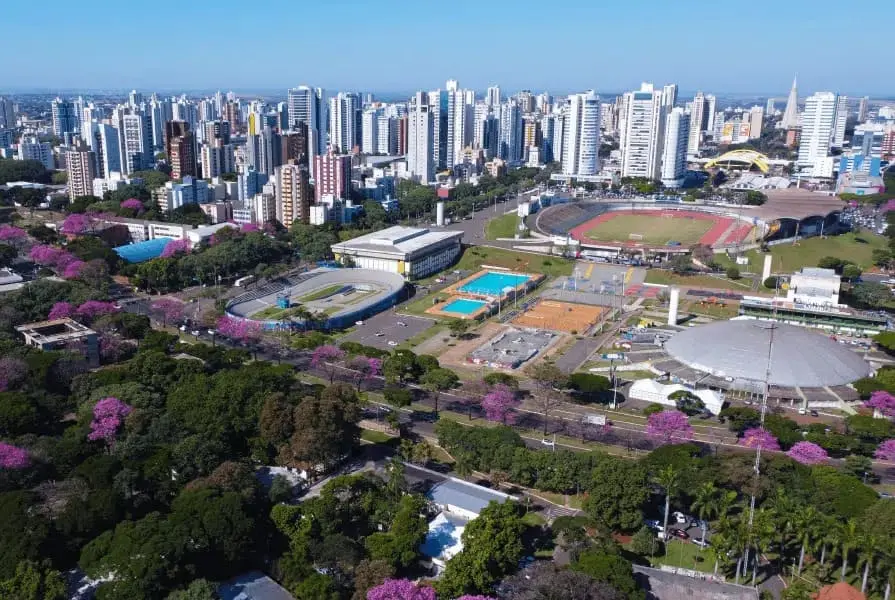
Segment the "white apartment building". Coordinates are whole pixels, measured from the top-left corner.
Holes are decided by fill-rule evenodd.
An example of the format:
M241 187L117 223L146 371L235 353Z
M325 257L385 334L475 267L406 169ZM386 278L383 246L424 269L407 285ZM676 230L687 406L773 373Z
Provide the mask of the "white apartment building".
M689 117L681 106L673 109L667 114L661 168L661 182L667 187L677 188L681 186L685 176L687 165L687 150L689 138Z
M498 140L498 157L512 164L518 164L522 159L522 112L519 105L515 99L510 99L500 105L500 120Z
M628 92L627 107L625 144L622 148L622 177L640 177L659 180L665 129L665 106L663 100L663 93L654 89L652 84L644 83L639 91Z
M361 134L357 129L359 122L358 117L361 105L359 96L355 93L340 92L330 100L329 122L330 144L336 154L349 154L357 144Z
M764 111L761 106L753 106L748 113L749 127L749 137L752 139L756 139L760 137L762 132ZM744 119L747 117L744 113Z
M20 140L17 155L18 160L35 160L41 162L47 170L51 170L55 168L55 163L51 144L48 142L40 142L36 136L25 136Z
M379 140L378 131L380 112L379 110L370 108L365 110L362 115L361 122L361 151L365 154L375 154L379 153Z
M377 153L383 155L396 155L398 152L398 127L397 118L385 113L378 115L377 119L376 134L376 145Z
M707 131L714 132L715 113L715 97L710 95L705 95L700 91L695 95L691 105L690 114L690 127L688 145L688 154L693 155L698 154L702 139L702 133Z
M79 145L75 148L66 152L66 160L68 175L69 198L73 201L76 197L92 195L93 189L93 181L95 177L95 154L81 141Z
M148 135L147 122L143 115L135 114L119 115L117 128L121 158L121 170L128 175L136 171L151 168L153 160L152 142Z
M836 95L831 92L818 92L807 98L801 120L801 135L797 163L802 169L812 173L818 170L817 167L829 154L836 117L836 108L837 102Z
M564 175L592 176L599 173L600 126L600 98L592 89L587 92L568 96L568 105L564 130L565 138L563 145L562 164L562 171Z
M288 129L294 129L297 122L304 122L308 129L309 157L325 153L327 144L326 133L327 117L326 119L327 105L325 99L325 91L321 88L312 88L303 85L296 88L289 88L287 95L287 107Z
M434 120L428 100L428 94L419 91L412 99L408 119L407 169L411 176L416 180L425 184L435 181L434 140Z
M461 157L462 150L471 143L474 132L474 94L472 90L455 89L447 91L448 103L446 161L446 167L451 168L456 164L462 162Z
M840 149L844 146L846 125L848 114L848 97L841 95L837 97L832 137L831 143L831 147Z

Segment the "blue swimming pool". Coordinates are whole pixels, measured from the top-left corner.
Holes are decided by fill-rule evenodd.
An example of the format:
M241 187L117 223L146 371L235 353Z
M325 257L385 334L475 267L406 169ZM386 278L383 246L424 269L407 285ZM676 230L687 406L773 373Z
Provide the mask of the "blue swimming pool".
M487 302L479 300L461 298L457 298L446 304L441 310L443 312L459 314L468 316L476 312L485 306Z
M460 292L497 296L501 295L504 289L508 287L515 288L531 279L531 275L494 272L489 271L458 288Z

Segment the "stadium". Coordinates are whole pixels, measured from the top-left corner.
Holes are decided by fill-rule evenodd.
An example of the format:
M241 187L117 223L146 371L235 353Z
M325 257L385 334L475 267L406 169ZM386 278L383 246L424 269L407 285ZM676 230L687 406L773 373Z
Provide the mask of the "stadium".
M322 329L344 328L395 305L403 294L405 282L403 277L394 273L364 269L337 269L322 268L286 278L281 278L235 298L228 303L227 312L231 317L259 322L268 330L317 328Z

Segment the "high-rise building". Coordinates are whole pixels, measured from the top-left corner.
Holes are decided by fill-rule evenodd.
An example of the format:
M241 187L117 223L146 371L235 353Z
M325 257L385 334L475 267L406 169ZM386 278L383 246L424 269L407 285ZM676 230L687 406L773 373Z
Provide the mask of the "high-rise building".
M776 109L775 106L775 98L768 98L766 104L765 111L768 116L773 115Z
M14 129L16 126L16 121L15 117L14 104L11 99L0 97L0 129Z
M448 122L448 112L449 104L447 91L439 90L428 92L428 101L433 123L433 160L436 170L445 169L447 162Z
M837 97L831 92L818 92L806 99L805 107L801 120L801 138L799 148L797 164L802 168L814 168L818 160L827 157L830 151L836 116Z
M282 152L282 140L280 134L269 126L265 126L261 131L260 135L252 137L258 138L257 149L259 153L256 158L255 167L262 173L269 175L273 175L277 166L283 165Z
M563 144L562 165L562 172L566 175L591 176L596 175L599 171L600 127L600 98L592 89L584 93L575 94L568 96L568 108L564 125L565 137Z
M51 102L53 135L58 138L64 140L66 133L70 135L76 132L78 128L78 119L74 104L70 101L64 100L58 97Z
M47 170L52 170L55 168L55 163L51 144L48 142L40 142L37 136L25 136L20 140L17 155L19 160L35 160L41 162Z
M407 114L406 114L397 118L397 140L398 148L396 154L404 156L408 154L409 142L409 119Z
M153 162L153 155L151 137L151 130L147 127L149 123L146 117L141 114L122 114L118 112L115 119L119 136L119 145L121 156L121 167L124 174L129 175L137 171L152 168Z
M499 86L490 86L487 90L485 101L486 105L490 108L494 108L498 107L501 103L501 91Z
M73 201L76 197L93 195L93 180L96 175L95 168L96 156L82 140L77 146L66 152L66 158L68 177L69 198Z
M678 92L678 88L677 84L666 84L663 88L663 102L666 107L669 111L676 105Z
M408 171L414 179L425 184L435 180L434 142L434 120L428 97L425 92L417 92L411 100L409 112L407 116L407 146L406 150Z
M129 104L133 109L139 108L143 101L143 95L135 90L132 90L129 95Z
M531 149L536 148L539 155L539 159L543 159L540 154L543 139L541 128L542 117L534 113L523 115L523 160L528 162Z
M393 155L398 154L398 119L383 113L378 115L376 128L377 138L377 153L384 155Z
M292 130L297 122L304 122L308 127L309 157L325 153L327 144L326 130L327 126L325 92L322 88L312 88L304 85L288 89L287 103L288 127Z
M661 182L667 187L681 187L685 176L687 165L687 153L689 137L689 117L681 107L672 108L667 114L661 163Z
M795 76L793 82L787 101L784 113L779 126L784 129L793 129L799 127L799 117L798 102L797 81Z
M523 90L517 94L517 101L522 114L527 114L533 112L535 106L534 97L531 91L527 90Z
M883 146L886 134L887 127L885 125L873 123L865 123L856 126L854 132L851 145L852 151L865 156L873 158L882 158L883 154Z
M209 178L218 177L225 173L231 173L235 171L234 156L234 151L232 145L228 145L223 144L218 140L214 140L209 144L204 144L201 149L200 154L200 164L203 178Z
M302 166L309 169L308 148L308 127L306 123L299 121L292 129L281 134L282 144L282 158L283 164L293 161Z
M464 148L471 144L474 132L474 94L472 90L455 89L447 92L448 109L447 116L447 134L445 167L450 168L462 162L461 155Z
M622 177L640 177L655 180L660 178L661 159L664 147L665 121L666 107L663 101L663 93L654 89L653 84L643 83L640 90L628 93L626 122L625 144L622 149Z
M230 123L231 131L241 131L241 122L242 124L241 116L240 103L237 99L236 101L230 101L225 104L223 108L223 120Z
M510 164L518 164L523 160L522 147L522 112L516 99L511 98L500 105L500 118L498 148L498 157Z
M338 153L350 153L359 142L360 138L360 113L361 105L359 96L355 93L349 93L339 92L336 97L330 98L329 118L330 146Z
M207 143L212 143L215 141L219 141L225 145L230 143L230 138L231 134L230 123L226 121L215 120L211 121L203 122L204 134L204 141Z
M848 97L843 95L837 96L835 116L831 144L833 148L841 149L844 145L846 127L848 116Z
M118 130L111 125L103 123L98 123L95 127L93 135L94 142L93 146L96 157L96 168L97 176L106 179L111 178L113 172L122 173L120 139Z
M331 147L327 154L315 156L314 162L315 199L318 204L326 197L330 197L338 199L349 199L351 172L351 156L344 154L334 154Z
M749 137L752 139L760 138L762 133L764 112L761 106L756 105L751 108L748 114L749 120L749 129L750 133Z
M708 98L700 90L694 97L690 112L690 118L688 148L688 155L694 155L698 154L702 139L702 133L709 129L709 123L714 121L713 111L713 107L710 108Z
M171 169L171 178L180 179L188 175L198 177L197 166L196 141L188 123L184 121L168 121L165 125L165 149ZM211 175L202 175L207 178Z
M152 131L152 138L153 148L157 150L161 150L165 147L164 128L166 122L174 120L172 103L168 101L155 99L150 102L149 113L151 117Z
M369 108L364 110L361 120L361 151L365 154L375 154L379 153L379 139L378 132L380 113L379 109Z
M865 96L859 100L859 103L857 113L857 119L858 123L862 123L867 120L868 112L869 97ZM0 115L0 121L2 121L2 115Z
M306 168L293 162L279 166L276 170L276 219L287 227L296 222L308 224L310 220L310 206L312 202L310 195L310 189L308 172Z

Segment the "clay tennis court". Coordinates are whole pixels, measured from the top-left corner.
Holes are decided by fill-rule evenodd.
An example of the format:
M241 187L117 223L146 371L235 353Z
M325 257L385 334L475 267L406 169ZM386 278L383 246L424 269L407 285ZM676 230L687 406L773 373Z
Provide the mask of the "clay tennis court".
M605 311L602 307L547 300L542 300L533 307L515 319L513 323L520 326L582 334L599 321Z

